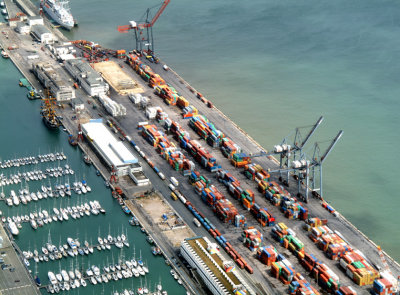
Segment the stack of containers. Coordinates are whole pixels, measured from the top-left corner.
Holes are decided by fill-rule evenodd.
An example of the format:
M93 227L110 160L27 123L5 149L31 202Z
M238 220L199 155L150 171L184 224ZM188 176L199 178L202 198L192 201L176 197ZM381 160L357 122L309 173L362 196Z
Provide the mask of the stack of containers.
M343 257L343 256L349 252L352 252L352 248L338 235L335 233L328 233L320 236L317 240L317 244L319 248L325 252L330 259L334 260L338 260ZM314 230L315 233L318 230Z
M320 293L303 277L300 273L296 273L290 285L289 286L289 294L296 295L319 295Z
M251 163L252 164L245 165L244 170L245 168L245 175L248 179L260 181L269 181L270 175L270 174L263 169L259 164Z
M254 193L252 190L248 189L247 190L243 190L241 194L241 201L243 205L243 207L247 209L248 211L254 204L255 198Z
M235 227L246 227L247 225L247 220L245 216L243 215L236 215L235 218L235 224L234 222Z
M156 119L159 123L163 123L168 117L168 114L164 112L160 109L158 110L157 111L156 115Z
M283 243L284 238L288 235L288 227L283 223L277 223L272 229L272 235L278 242Z
M328 221L327 219L322 219L315 217L314 218L310 218L307 220L307 224L312 228L314 227L318 227L326 225ZM312 229L308 228L308 232L309 231Z
M181 147L187 150L195 159L199 163L205 168L211 172L215 172L222 167L217 164L216 158L204 148L200 144L197 140L190 140L189 133L184 130L177 122L172 121L171 127L170 129L173 134L175 139L179 142Z
M315 267L312 271L311 273L313 277L317 280L319 285L325 290L329 291L334 292L339 289L340 285L339 280L339 278L326 264L318 262Z
M295 272L290 262L286 259L280 259L280 256L283 256L282 255L278 255L277 260L281 260L277 262L273 262L271 265L271 274L276 278L282 280L280 281L286 285L289 285L293 279L295 274Z
M374 280L373 285L372 295L384 295L395 294L395 291L392 283L388 280L384 278L380 279L378 279Z
M333 260L338 260L344 256L347 253L352 251L352 249L347 243L343 242L343 243L330 244L327 249L326 253L329 258Z
M346 275L350 277L356 284L361 286L373 284L374 280L380 277L379 272L375 269L366 261L362 255L355 251L353 251L344 255L340 260L340 266L346 270Z
M343 286L339 288L340 289L336 291L335 295L357 295L357 293L352 287L348 286ZM390 293L384 293L387 294L392 294Z
M263 239L263 235L260 231L253 227L248 227L248 228L244 230L242 234L243 244L252 251L256 251L261 245Z
M224 156L228 158L233 154L231 153L241 152L241 148L229 138L227 137L226 137L222 139L221 144L221 150Z
M318 226L316 227L310 227L311 231L310 230L309 238L315 243L317 242L319 238L323 235L330 234L334 233L333 232L328 226Z
M216 214L220 219L222 221L225 223L230 223L234 222L235 217L238 213L237 209L236 208L230 201L226 199L223 199L216 202L215 205L214 211Z
M247 165L251 163L251 158L249 157L244 153L236 152L237 153L233 153L231 159L231 164L236 167L239 168L245 167L245 165Z
M295 219L306 220L308 217L308 209L304 207L302 203L298 202L297 202L295 198L288 197L284 197L285 201L281 202L281 207L285 215L288 219Z
M212 207L214 207L215 203L220 200L225 198L224 197L222 194L214 185L210 185L209 187L205 188L204 189L201 194L202 200L208 205Z
M149 83L149 85L152 89L153 88L157 86L165 85L165 81L160 77L161 76L157 74L153 74L150 78Z
M182 109L187 107L189 106L189 102L182 96L179 96L177 101L177 105L181 108L182 108Z
M258 204L254 203L250 210L251 213L263 227L267 226L271 226L274 225L275 222L275 218L271 215L273 214L269 213L267 208L261 208Z
M277 257L279 254L275 248L271 245L269 246L260 247L257 251L257 257L262 263L268 265L266 266L271 266L272 263L276 261Z
M138 74L139 72L144 81L149 82L152 75L154 75L154 73L150 67L144 64L141 64L139 65Z
M290 234L286 236L285 237L283 241L283 246L288 249L293 253L300 259L305 255L304 245L298 238Z
M162 134L160 133L155 125L145 125L143 126L142 127L142 136L154 147L156 147L160 139L161 136L162 138Z
M316 266L319 261L318 260L313 254L305 253L303 259L300 259L300 262L303 267L308 271L311 272Z
M182 117L185 119L191 118L198 115L198 110L193 106L189 105L189 106L183 108L183 109Z

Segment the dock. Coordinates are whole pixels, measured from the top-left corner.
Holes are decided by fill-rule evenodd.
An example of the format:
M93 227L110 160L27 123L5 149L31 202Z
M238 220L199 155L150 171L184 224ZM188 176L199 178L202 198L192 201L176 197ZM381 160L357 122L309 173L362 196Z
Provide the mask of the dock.
M4 263L11 266L4 269L0 269L0 294L5 295L23 294L32 295L39 295L40 293L37 288L33 280L24 264L23 264L16 251L18 248L14 242L10 240L8 235L5 229L3 223L0 226L0 236L3 240L2 246L0 249L1 256L4 260ZM14 271L10 271L11 268Z
M254 274L243 273L247 280L262 294L280 294L288 288L269 275L266 269L240 241L241 229L229 224L223 224L194 192L186 178L172 170L169 165L141 136L136 128L137 123L148 120L143 111L134 105L126 96L120 96L112 89L109 97L125 106L128 112L127 116L115 120L126 134L133 138L137 145L145 151L146 157L150 158L156 167L165 174L166 178L173 176L179 180L180 190L187 199L204 213L208 219L220 229L222 233L255 270ZM169 83L194 106L220 129L248 153L257 153L261 150L266 151L253 139L230 119L215 107L211 108L195 96L196 90L170 68L167 72L163 68L163 63L154 64L143 58L143 62L149 66ZM309 201L307 207L312 215L328 221L329 227L338 231L351 242L351 246L363 252L374 265L382 265L376 244L367 237L341 214L334 216L321 206L321 200L314 198ZM41 50L41 45L32 43L30 37L19 35L5 25L1 25L0 29L7 32L9 39L4 38L4 35L0 35L0 44L4 49L13 44L19 45L19 49L9 51L10 58L35 89L42 89L42 87L30 71L31 63L27 57L29 53L25 50L38 50L39 60L51 63L63 76L67 75L64 68L55 61L47 49ZM128 206L149 233L184 281L185 286L194 293L202 294L201 288L191 279L189 273L182 268L173 257L177 256L177 248L163 240L161 234L134 201L133 194L142 189L134 186L130 180L120 179L118 184L133 204ZM308 237L308 232L303 230L304 223L284 217L278 207L274 207L257 193L257 202L260 206L268 208L279 222L283 222L296 232L300 240L304 243L307 250L325 263L339 275L342 285L351 285L361 294L368 292L368 287L356 286L338 265L337 261L329 260ZM186 223L195 234L214 238L202 227L198 228L193 225L193 216L182 203L171 199L167 181L163 181L134 149L133 152L143 164L143 171L157 190ZM76 121L72 119L77 114L66 103L58 110L63 117L62 124L70 134L78 134L78 123L83 123L91 118L110 117L98 101L90 97L81 89L77 89L77 96L85 98L85 110ZM193 137L197 139L196 134L183 123L180 111L163 103L139 76L121 60L113 59L115 63L120 65L123 71L140 85L145 91L144 95L149 97L152 106L161 106L171 119L180 122ZM256 191L255 183L249 180L224 157L219 150L213 149L212 152L224 169L228 170L240 181L244 188ZM315 286L315 281L300 265L297 259L270 237L270 228L261 228L268 245L272 244L294 264L297 271L301 273ZM213 184L230 199L238 209L239 213L247 217L248 225L260 227L248 211L226 193L226 188L215 180L216 175L201 168L201 174L213 180ZM110 171L89 147L86 142L79 142L80 148L89 154L95 166L107 181L110 177ZM274 158L260 157L256 161L266 169L277 170L278 164ZM395 276L400 275L400 265L384 252L386 260ZM296 183L292 180L288 189L292 194L296 196ZM57 36L61 34L50 25L49 27ZM154 121L152 122L161 129L160 125ZM202 142L202 146L212 149ZM67 41L63 36L60 41ZM72 84L72 78L68 82ZM32 282L26 281L26 285Z

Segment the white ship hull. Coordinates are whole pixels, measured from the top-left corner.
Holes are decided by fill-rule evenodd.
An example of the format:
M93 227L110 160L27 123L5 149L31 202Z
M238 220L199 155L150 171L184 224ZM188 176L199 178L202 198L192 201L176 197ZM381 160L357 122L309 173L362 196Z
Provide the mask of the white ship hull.
M74 26L75 23L71 14L67 9L63 7L51 0L47 0L42 2L42 7L45 12L56 22L64 28L68 30L71 30Z

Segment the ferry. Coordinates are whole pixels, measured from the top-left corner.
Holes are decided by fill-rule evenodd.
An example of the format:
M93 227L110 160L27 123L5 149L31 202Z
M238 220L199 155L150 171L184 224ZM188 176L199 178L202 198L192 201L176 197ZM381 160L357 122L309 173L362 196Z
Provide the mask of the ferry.
M69 8L68 1L50 0L45 0L41 2L41 6L44 11L56 22L64 28L68 30L70 30L74 27L75 23L75 22Z

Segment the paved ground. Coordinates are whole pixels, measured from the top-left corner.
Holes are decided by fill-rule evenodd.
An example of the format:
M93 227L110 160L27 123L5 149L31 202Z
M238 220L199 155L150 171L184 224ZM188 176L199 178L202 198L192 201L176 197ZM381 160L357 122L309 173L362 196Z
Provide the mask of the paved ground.
M33 284L27 270L25 266L21 261L11 243L2 224L0 227L0 235L3 240L3 246L0 250L0 257L4 260L4 264L8 265L8 267L4 269L0 268L0 294L5 295L14 295L18 294L25 295L33 295L40 294L37 288Z

